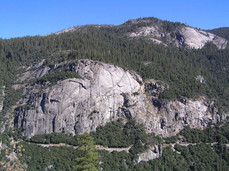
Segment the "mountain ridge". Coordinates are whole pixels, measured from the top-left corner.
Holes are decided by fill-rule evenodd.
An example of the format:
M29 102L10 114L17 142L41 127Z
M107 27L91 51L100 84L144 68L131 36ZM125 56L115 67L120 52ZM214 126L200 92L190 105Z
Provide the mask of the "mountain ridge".
M206 31L208 31L219 36L223 37L228 40L229 40L229 27L221 27L213 29L209 30Z
M77 145L78 135L89 131L96 144L111 147L131 147L128 152L113 152L99 151L102 170L157 170L197 170L201 169L210 170L228 170L228 149L227 145L229 141L228 133L229 105L229 48L221 48L219 38L211 33L177 23L173 23L152 18L154 25L147 18L143 20L132 20L119 26L81 26L78 30L43 36L34 36L4 40L0 38L0 170L20 168L22 170L74 170L75 158L79 156L74 149L67 147L49 147L45 148L32 143L63 143ZM188 40L197 39L200 43L195 49L187 46ZM190 37L185 36L186 31L190 33ZM185 147L180 143L185 141Z
M111 28L114 32L118 32L124 36L135 38L145 38L150 41L157 44L162 44L166 46L171 45L181 48L187 48L196 49L203 48L206 44L210 42L216 45L220 49L225 49L228 44L227 40L219 36L213 34L214 31L206 31L189 26L182 23L176 22L172 22L151 17L146 18L132 19L127 21L122 24L116 26L114 25L86 25L82 26L74 27L57 32L52 34L57 34L57 35L62 33L79 31L80 32L86 32L90 27L99 28Z

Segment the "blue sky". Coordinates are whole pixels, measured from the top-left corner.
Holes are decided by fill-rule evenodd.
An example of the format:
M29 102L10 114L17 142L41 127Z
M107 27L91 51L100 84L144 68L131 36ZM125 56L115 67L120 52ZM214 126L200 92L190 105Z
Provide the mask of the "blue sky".
M56 32L63 29L78 25L93 24L111 24L118 25L130 19L134 19L142 17L155 17L166 20L173 21L178 21L196 27L204 29L210 29L220 27L229 27L229 0L0 0L0 38L5 38L20 37L30 35L44 35L50 33Z

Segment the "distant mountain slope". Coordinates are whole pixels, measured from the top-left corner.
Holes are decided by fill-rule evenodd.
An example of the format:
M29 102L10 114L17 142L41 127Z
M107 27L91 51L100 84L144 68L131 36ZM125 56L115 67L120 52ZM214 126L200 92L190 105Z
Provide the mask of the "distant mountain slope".
M113 25L96 25L90 24L92 25L87 25L79 26L71 27L67 29L64 29L53 34L58 35L63 33L72 32L85 32L83 33L91 31L90 30L90 28L106 28L113 27ZM52 34L47 34L50 35Z
M127 36L133 38L143 38L148 40L156 44L162 44L165 46L175 46L181 48L199 49L204 47L208 43L212 43L217 46L218 49L224 49L227 47L228 41L218 35L209 32L194 28L178 22L174 22L166 21L151 17L146 18L142 18L130 20L122 24L117 26L109 25L88 25L70 28L61 31L54 34L59 34L67 32L75 32L73 31L82 32L86 32L90 30L90 28L100 28L102 29L107 28L114 32L121 34L119 35Z
M227 41L215 34L178 23L160 20L155 18L143 18L134 20L130 20L120 26L89 25L71 28L57 33L43 36L24 37L4 40L0 38L0 170L21 170L16 167L29 171L42 170L74 170L75 158L79 156L73 148L56 146L44 148L24 141L40 143L64 143L77 145L77 134L92 131L96 144L111 147L131 147L127 152L112 152L100 151L101 166L105 171L128 170L214 170L228 170L228 143L229 137L228 131L229 107L229 48L225 48ZM23 138L22 134L28 136Z
M200 35L205 38L210 36L217 37L209 32L196 29L183 24L160 20L155 18L144 18L142 19L130 20L119 26L89 25L77 27L62 32L45 36L40 36L17 38L6 40L0 40L0 52L1 67L0 78L3 77L0 86L6 85L5 92L9 91L7 84L14 82L18 78L14 78L20 66L20 70L34 62L39 62L45 59L47 65L54 65L62 61L77 59L88 59L100 61L117 65L126 69L134 70L145 79L151 78L165 82L171 87L162 94L162 98L166 98L173 99L181 97L195 97L201 94L206 95L217 100L224 106L228 106L228 87L229 67L228 48L220 51L213 45L209 44L205 41L201 46L205 44L204 48L200 49L180 48L176 48L175 43L179 40L184 40L180 47L185 47L188 39L183 35L191 30L196 36ZM152 43L148 39L152 39L162 43ZM138 35L139 31L143 31L141 36L129 36L132 35ZM6 113L6 107L2 109ZM199 81L200 78L205 81ZM150 28L145 30L142 28Z
M206 30L214 34L224 38L228 40L229 40L229 27L223 27L214 29L210 30Z
M165 45L174 45L177 47L184 47L194 49L198 49L203 48L208 42L212 43L218 47L220 49L225 49L228 43L225 39L208 32L191 27L181 23L165 21L154 18L143 18L141 19L131 20L123 24L123 26L129 28L127 27L133 28L132 30L128 30L128 35L131 37L144 37L156 43L161 43Z

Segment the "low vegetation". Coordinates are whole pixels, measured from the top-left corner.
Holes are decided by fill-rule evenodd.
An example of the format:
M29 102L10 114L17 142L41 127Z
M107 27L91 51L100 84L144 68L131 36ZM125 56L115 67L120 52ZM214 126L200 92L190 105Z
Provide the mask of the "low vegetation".
M35 79L36 80L32 81L38 84L43 84L47 82L51 82L49 83L54 84L58 82L56 81L64 80L70 78L80 78L80 77L76 72L66 71L53 71L55 72L50 72L44 75L43 77Z
M186 143L190 142L190 145L184 146L178 143L173 148L167 144L163 146L163 152L161 157L147 162L141 162L136 165L135 160L138 154L144 151L148 147L138 143L140 142L144 144L166 143L169 138L163 139L147 134L141 128L141 126L132 121L124 125L117 123L112 123L103 127L98 128L97 131L92 134L94 138L88 135L84 135L91 137L87 142L94 148L93 144L97 144L99 142L99 137L105 136L106 131L117 132L117 134L110 135L104 138L113 139L119 141L121 137L118 132L126 132L133 133L133 142L136 142L128 153L124 151L120 152L115 151L111 152L103 150L99 150L94 154L99 156L100 164L95 166L107 171L116 171L120 170L127 171L164 170L216 170L223 171L229 169L229 151L225 144L228 143L228 136L227 131L229 123L225 123L219 126L213 125L205 130L191 130L189 127L182 131L180 136L184 138L179 140ZM37 143L55 143L62 142L67 143L69 139L74 138L77 142L78 146L81 146L79 142L79 138L84 139L82 136L78 137L62 134L50 134L45 137L45 135L38 135L31 138L31 142L27 142L23 141L18 144L14 150L19 155L20 153L19 159L21 163L28 168L28 171L44 170L48 168L51 170L74 170L80 165L82 157L83 157L81 152L72 147L62 146L57 146L43 147L36 144ZM109 148L115 145L111 142L105 142ZM224 137L225 141L221 141L221 139L215 137ZM2 160L4 156L2 152L0 156ZM143 137L139 137L138 133L143 135ZM12 134L8 134L8 141L11 135ZM39 136L41 140L36 140ZM106 130L109 126L110 130ZM215 142L212 145L211 142ZM90 156L93 158L94 155Z

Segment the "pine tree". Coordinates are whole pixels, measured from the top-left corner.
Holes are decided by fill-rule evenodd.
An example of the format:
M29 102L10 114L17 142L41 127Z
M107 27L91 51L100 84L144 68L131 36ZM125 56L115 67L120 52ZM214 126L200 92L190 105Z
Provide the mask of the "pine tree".
M79 156L80 157L76 158L76 163L75 170L78 171L99 171L99 166L98 168L99 160L98 154L95 149L95 145L93 139L88 133L85 133L77 137L78 147L77 149Z

